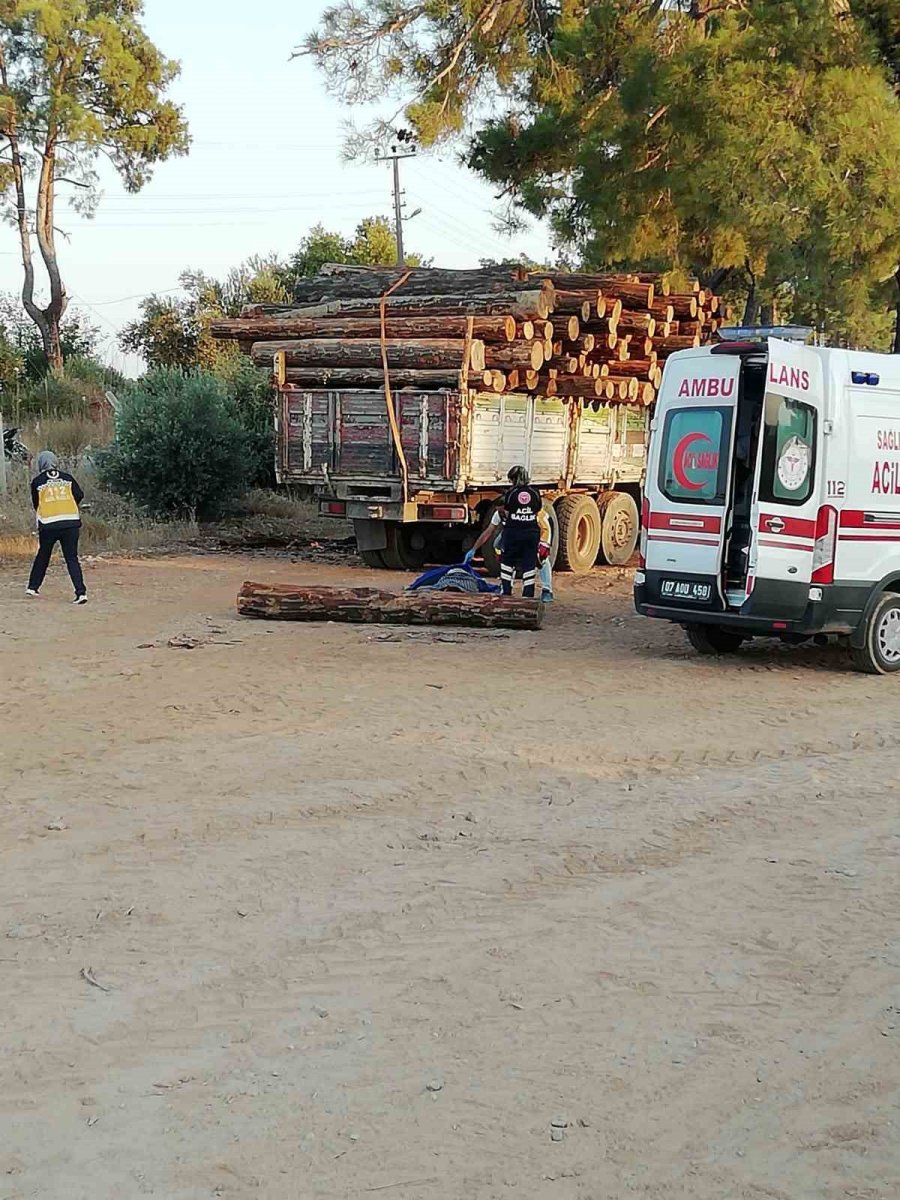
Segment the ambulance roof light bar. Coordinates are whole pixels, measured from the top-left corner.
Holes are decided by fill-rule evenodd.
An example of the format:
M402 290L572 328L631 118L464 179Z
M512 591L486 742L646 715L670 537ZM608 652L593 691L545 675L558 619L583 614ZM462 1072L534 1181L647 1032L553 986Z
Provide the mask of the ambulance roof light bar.
M724 342L759 342L769 338L778 338L786 341L807 343L815 331L812 327L790 326L748 326L721 328L717 331L717 336Z

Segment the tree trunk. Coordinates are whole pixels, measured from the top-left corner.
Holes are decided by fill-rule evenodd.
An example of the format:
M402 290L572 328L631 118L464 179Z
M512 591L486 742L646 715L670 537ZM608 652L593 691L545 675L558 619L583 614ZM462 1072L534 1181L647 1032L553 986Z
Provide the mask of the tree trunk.
M540 628L543 620L544 607L538 600L482 594L435 592L413 592L400 594L369 588L337 588L266 584L245 582L238 595L237 610L240 615L270 619L305 621L335 621L359 623L458 625L478 627L498 627L533 630Z
M484 350L484 358L486 367L507 370L515 367L538 370L543 366L545 359L544 343L539 341L532 342L520 342L505 346L487 346Z
M385 314L400 316L451 315L500 316L511 315L520 320L547 320L553 308L550 294L542 290L531 289L519 292L481 292L421 295L392 294L385 302ZM346 316L379 317L380 301L363 295L309 304L286 305L257 304L245 305L241 312L241 318L274 317L282 319Z
M210 334L215 338L257 342L280 339L380 338L381 328L380 317L343 317L322 318L286 317L221 319L210 322ZM386 319L387 336L392 339L466 338L468 317L464 316L398 316L388 315ZM473 317L472 337L487 342L510 343L516 338L516 322L512 316Z
M257 342L253 344L252 355L254 363L261 366L271 366L276 353L284 351L287 365L298 367L376 367L382 365L382 347L380 339L357 339L350 341L335 339L312 339L303 341L292 340L286 341ZM465 341L448 339L393 340L387 339L386 351L389 366L429 369L461 370L468 366L477 371L485 370L484 342L472 340L470 350L470 362L464 365Z
M341 390L349 388L382 389L384 385L384 370L376 367L348 367L341 368L306 366L286 369L286 382L305 388ZM411 368L390 368L390 381L392 388L412 387L422 391L447 390L458 391L460 378L458 370L422 370Z
M340 299L350 297L364 297L379 298L406 274L406 280L397 291L405 296L442 293L460 293L468 290L508 292L542 289L552 294L553 288L548 276L540 274L526 279L514 268L445 269L429 268L394 268L348 267L342 264L327 264L317 276L298 280L294 287L294 297L299 303L316 302L325 299Z

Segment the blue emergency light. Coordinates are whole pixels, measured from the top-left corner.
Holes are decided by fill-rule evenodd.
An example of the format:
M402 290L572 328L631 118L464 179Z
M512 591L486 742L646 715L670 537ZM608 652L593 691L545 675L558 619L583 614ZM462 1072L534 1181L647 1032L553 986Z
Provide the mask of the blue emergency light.
M880 382L880 376L876 373L857 371L852 371L851 374L852 383L858 385L877 386Z

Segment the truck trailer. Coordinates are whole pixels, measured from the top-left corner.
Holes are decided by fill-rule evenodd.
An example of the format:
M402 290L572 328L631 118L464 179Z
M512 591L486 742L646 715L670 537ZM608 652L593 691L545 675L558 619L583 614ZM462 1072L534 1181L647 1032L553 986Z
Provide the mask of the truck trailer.
M277 475L282 483L306 489L317 500L322 515L352 522L360 556L372 567L415 571L428 562L455 561L474 541L507 489L506 476L511 465L524 464L545 499L554 539L550 557L557 568L585 574L598 562L624 566L636 551L650 412L647 408L510 392L498 394L467 390L397 390L389 407L384 391L309 389L288 383L279 387L277 407ZM497 571L498 565L490 545L484 550L487 569Z

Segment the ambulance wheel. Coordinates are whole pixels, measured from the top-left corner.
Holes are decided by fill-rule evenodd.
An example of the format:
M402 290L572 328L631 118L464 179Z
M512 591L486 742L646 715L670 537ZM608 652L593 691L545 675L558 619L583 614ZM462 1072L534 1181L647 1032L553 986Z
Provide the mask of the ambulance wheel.
M368 567L375 569L386 569L381 550L359 550L358 553L364 564Z
M639 532L639 514L634 499L628 493L611 491L601 494L597 502L601 518L600 562L613 566L624 566L631 560L636 548Z
M699 653L703 655L717 655L728 654L736 652L745 640L743 636L739 634L715 625L697 624L691 624L684 627L691 646Z
M888 674L900 670L900 595L886 592L875 604L866 622L865 639L862 647L852 647L853 662L858 670L872 674Z
M573 494L562 497L557 503L556 509L559 525L559 546L556 569L581 574L588 574L597 560L601 542L601 519L597 503L591 495Z

